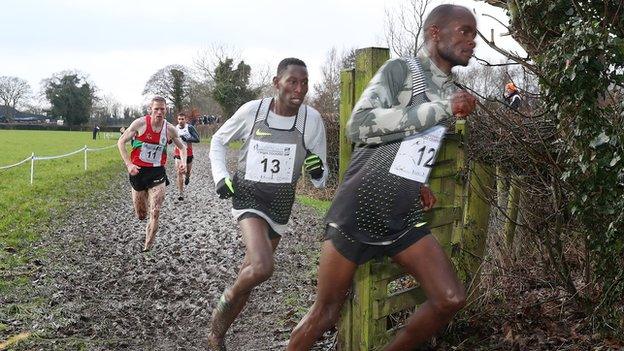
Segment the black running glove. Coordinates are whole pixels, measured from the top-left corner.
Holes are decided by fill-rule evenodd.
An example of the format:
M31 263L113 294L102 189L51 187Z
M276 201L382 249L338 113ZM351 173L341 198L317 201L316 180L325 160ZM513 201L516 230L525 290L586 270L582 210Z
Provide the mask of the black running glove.
M230 178L228 177L222 179L217 183L216 187L216 191L219 196L219 198L224 199L231 198L234 194L234 187L232 182Z
M310 174L311 178L317 180L323 177L324 169L322 161L318 155L310 153L306 158L304 162L304 167L306 171Z

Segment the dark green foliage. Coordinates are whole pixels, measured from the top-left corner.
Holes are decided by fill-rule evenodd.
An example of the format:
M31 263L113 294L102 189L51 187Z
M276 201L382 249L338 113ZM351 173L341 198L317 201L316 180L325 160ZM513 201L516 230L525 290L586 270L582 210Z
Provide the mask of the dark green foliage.
M253 89L249 88L249 80L251 71L251 67L242 61L237 65L236 69L233 69L233 60L230 58L226 58L225 61L219 61L214 73L214 88L212 92L213 97L223 110L225 120L231 117L238 108L245 103L258 97L259 89Z
M49 113L51 116L64 119L69 126L79 125L88 122L92 111L93 103L95 98L94 89L83 77L79 77L78 74L73 73L51 78L45 82L45 95L51 105Z
M183 105L184 100L188 94L188 91L185 74L183 71L176 69L171 69L170 72L172 80L172 91L171 96L176 112L182 111Z
M587 286L576 286L589 303L591 313L599 317L612 328L624 322L623 302L624 290L624 54L624 8L620 1L559 0L555 1L528 0L511 2L515 8L511 11L513 35L527 50L534 61L541 79L543 98L551 112L560 138L556 143L560 148L560 179L565 185L561 199L567 203L566 210L577 226L585 233L592 274Z

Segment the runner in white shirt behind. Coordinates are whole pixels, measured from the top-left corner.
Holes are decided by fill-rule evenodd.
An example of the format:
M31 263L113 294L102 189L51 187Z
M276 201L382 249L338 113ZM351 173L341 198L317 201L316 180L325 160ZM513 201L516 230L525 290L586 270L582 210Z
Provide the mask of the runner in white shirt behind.
M308 73L304 62L295 58L287 58L278 63L277 76L272 79L278 95L274 98L267 98L246 103L214 134L211 141L210 158L217 193L222 198L233 198L232 214L239 222L246 248L246 254L236 282L224 291L213 311L209 341L210 350L225 350L224 337L229 327L243 308L252 290L272 275L274 262L273 253L287 227L295 197L295 187L303 167L309 173L313 184L317 187L323 187L328 174L326 163L326 139L324 126L319 112L303 103L308 87ZM226 146L233 140L245 140L239 154L237 170L232 177L226 167Z
M176 129L187 150L187 156L185 161L186 165L186 171L184 172L178 170L177 174L178 200L181 201L184 199L184 187L189 184L191 175L193 156L193 150L192 143L199 143L199 135L193 125L189 124L185 113L181 112L177 114L177 122ZM174 158L177 165L182 162L180 154L180 149L176 147L174 151Z

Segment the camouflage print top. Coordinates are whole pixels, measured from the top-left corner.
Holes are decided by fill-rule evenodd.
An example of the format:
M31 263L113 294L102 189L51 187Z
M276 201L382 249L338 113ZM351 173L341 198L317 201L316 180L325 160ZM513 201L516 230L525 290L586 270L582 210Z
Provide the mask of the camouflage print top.
M390 169L403 139L440 123L451 116L449 98L455 89L451 76L444 74L425 54L416 59L394 59L387 61L373 78L357 103L347 127L350 139L356 143L349 166L332 202L325 219L326 225L336 229L350 240L375 245L390 245L415 228L421 231L428 231L424 221L420 199L420 183L391 173Z
M347 124L348 138L356 144L367 144L371 145L396 141L431 127L446 119L451 117L450 97L457 89L453 82L453 76L445 74L431 60L424 49L418 56L420 62L427 87L426 94L429 102L418 104L410 105L412 94L412 79L407 62L403 59L390 59L382 66L371 80L354 107L351 117Z

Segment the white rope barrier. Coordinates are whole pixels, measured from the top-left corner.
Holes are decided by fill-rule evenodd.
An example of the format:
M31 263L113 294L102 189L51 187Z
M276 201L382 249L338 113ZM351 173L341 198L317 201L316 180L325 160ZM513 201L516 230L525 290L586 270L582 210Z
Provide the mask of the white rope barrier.
M109 146L98 148L87 148L87 151L99 151L111 148L117 146L117 144L114 144Z
M35 155L34 160L49 160L67 157L72 155L76 154L85 150L85 147L84 147L80 149L72 152L61 155L55 156L36 156Z
M93 152L100 151L112 148L118 145L114 144L109 146L98 148L90 148L86 145L79 149L62 155L46 156L35 156L35 153L33 152L30 157L11 165L4 166L0 166L0 170L3 170L13 168L30 161L30 184L32 185L34 181L34 165L35 161L50 160L62 158L71 156L79 153L84 151L84 168L86 172L88 164L87 155L88 152Z
M88 148L85 144L84 151L84 166L85 172L87 169L87 164L88 166L87 157L87 153L90 151L100 151L111 148L117 146L117 144L114 144L106 147L96 148Z
M25 159L14 164L6 166L1 166L0 169L1 170L7 169L11 168L16 167L31 160L32 156L30 156Z

